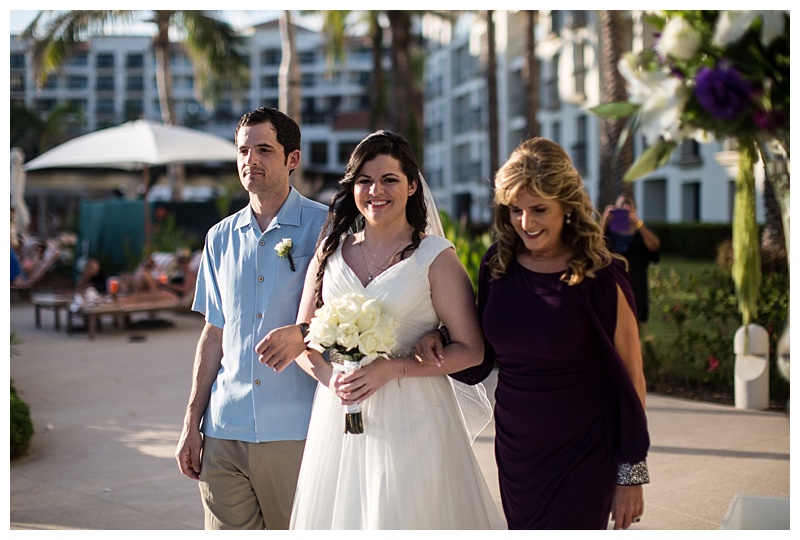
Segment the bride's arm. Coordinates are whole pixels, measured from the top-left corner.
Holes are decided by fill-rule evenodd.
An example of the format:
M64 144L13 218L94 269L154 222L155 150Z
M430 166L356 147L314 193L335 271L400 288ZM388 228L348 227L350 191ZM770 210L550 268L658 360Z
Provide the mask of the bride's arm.
M451 342L444 350L443 356L438 365L426 362L422 363L415 360L413 355L407 357L387 359L381 358L342 378L341 390L348 399L355 401L363 401L392 379L397 379L400 384L403 378L410 377L445 375L466 369L482 362L484 349L483 336L478 320L471 281L453 249L445 249L435 260L429 270L433 306L440 319L449 330Z
M441 321L448 331L451 343L442 351L441 366L433 366L428 363L420 364L414 360L409 367L408 376L424 376L433 368L441 369L441 373L449 374L478 365L483 359L484 347L482 331L478 319L472 283L466 271L457 256L454 249L446 249L438 256L430 268L431 295L434 308Z

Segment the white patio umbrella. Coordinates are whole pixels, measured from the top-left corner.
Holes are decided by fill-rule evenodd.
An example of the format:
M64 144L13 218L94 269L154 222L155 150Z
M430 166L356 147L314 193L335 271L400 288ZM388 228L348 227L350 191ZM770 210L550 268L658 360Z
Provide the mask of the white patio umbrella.
M79 136L49 150L28 162L22 167L27 171L50 168L109 168L133 171L141 169L143 173L145 220L145 245L149 253L151 236L147 193L150 167L175 163L227 162L236 160L236 145L231 141L215 135L184 127L167 125L147 120L137 120Z
M204 132L179 126L172 126L146 120L137 120L83 135L70 140L45 152L24 165L25 170L68 167L73 168L95 167L131 170L138 170L148 166L163 165L173 163L194 163L236 160L236 146L232 141Z

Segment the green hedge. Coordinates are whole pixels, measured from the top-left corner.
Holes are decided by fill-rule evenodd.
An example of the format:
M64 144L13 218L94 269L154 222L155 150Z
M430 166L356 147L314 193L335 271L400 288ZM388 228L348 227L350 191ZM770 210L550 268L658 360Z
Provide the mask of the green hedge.
M10 457L12 460L25 454L29 448L34 431L29 408L27 404L20 398L14 386L12 381L10 387Z
M647 222L648 227L661 239L661 253L668 255L676 255L691 259L697 259L713 261L716 257L718 247L723 241L732 239L732 225L728 223L653 223Z

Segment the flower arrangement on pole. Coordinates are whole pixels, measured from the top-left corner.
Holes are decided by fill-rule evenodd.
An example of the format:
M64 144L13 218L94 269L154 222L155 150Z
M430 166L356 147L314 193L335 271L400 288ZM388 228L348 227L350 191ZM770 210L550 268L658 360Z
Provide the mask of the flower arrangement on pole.
M396 323L392 315L383 311L377 300L353 293L329 301L315 311L315 315L310 322L307 340L309 347L321 352L329 351L329 357L335 372L349 372L359 368L381 356L388 356L396 344ZM345 406L345 433L364 433L361 404Z
M625 137L640 129L648 147L624 176L626 181L635 180L666 164L674 150L687 138L701 142L734 139L740 152L733 223L734 262L732 272L744 325L756 315L760 277L760 254L755 208L755 166L760 156L781 208L788 258L789 250L789 70L789 11L649 11L644 18L659 32L655 46L637 53L628 53L619 61L618 68L628 87L628 101L601 105L591 110L600 117L630 118Z

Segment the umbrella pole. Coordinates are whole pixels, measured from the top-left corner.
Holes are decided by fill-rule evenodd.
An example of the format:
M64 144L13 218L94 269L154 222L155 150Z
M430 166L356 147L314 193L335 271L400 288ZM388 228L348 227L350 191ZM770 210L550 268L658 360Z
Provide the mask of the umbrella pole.
M144 224L145 244L145 251L144 256L145 258L151 254L151 247L152 225L150 217L149 198L149 192L150 174L149 167L145 165L143 168L143 189Z

